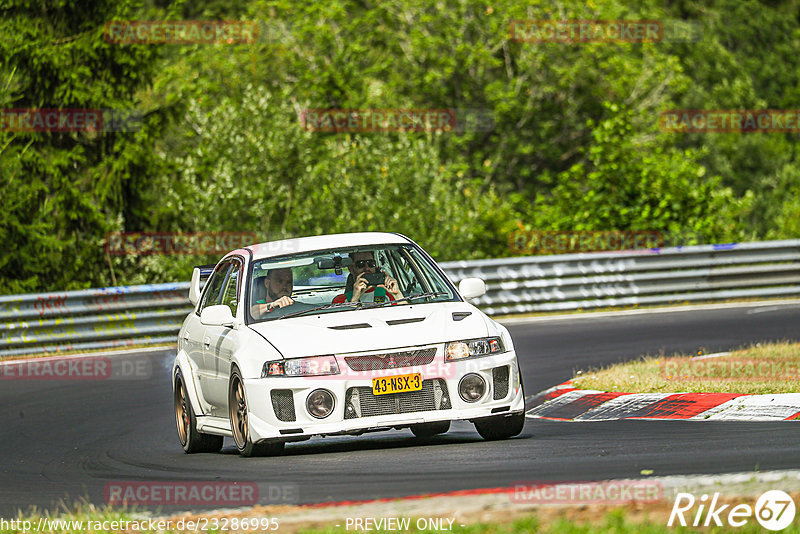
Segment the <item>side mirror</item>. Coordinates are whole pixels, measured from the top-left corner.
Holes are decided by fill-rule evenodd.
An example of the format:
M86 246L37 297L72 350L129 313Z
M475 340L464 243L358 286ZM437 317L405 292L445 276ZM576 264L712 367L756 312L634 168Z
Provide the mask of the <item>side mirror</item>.
M227 305L214 305L212 306L208 306L201 311L200 320L203 325L210 326L220 326L233 327L235 320L230 309Z
M468 299L478 298L486 293L486 286L484 281L479 278L472 277L461 280L458 287L459 291L463 298Z
M191 304L195 306L199 300L200 294L200 284L201 272L200 268L196 267L193 270L190 284L189 293L189 300Z

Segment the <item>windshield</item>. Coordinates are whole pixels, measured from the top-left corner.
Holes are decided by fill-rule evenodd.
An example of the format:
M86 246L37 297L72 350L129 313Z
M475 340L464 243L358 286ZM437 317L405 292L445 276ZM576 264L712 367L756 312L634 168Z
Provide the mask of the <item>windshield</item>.
M250 271L249 322L260 322L315 313L337 313L384 306L416 304L459 300L452 286L434 267L426 256L412 245L373 245L366 247L354 247L324 250L254 261Z

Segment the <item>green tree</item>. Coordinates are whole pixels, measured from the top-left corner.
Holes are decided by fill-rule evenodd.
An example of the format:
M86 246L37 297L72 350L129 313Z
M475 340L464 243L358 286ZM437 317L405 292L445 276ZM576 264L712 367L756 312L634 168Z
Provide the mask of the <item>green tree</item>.
M585 151L583 160L559 175L551 195L541 199L540 205L545 205L537 222L544 228L562 229L568 224L579 230L629 229L638 230L658 230L671 234L690 234L698 236L702 243L714 240L735 241L745 237L740 226L734 225L746 210L749 199L737 199L730 188L723 187L719 177L706 178L706 169L699 163L700 153L661 145L657 137L637 137L632 126L633 114L612 104L606 104L613 117L592 126L593 142Z
M140 131L131 133L117 132L4 132L0 157L0 184L4 205L0 219L0 236L5 244L0 255L0 293L83 287L107 281L102 250L103 237L118 217L145 217L137 200L138 191L145 187L153 155L142 149L152 139L152 127L158 117L148 117ZM135 108L135 91L151 77L157 52L154 48L110 45L103 41L103 23L113 18L132 18L136 7L132 1L91 0L86 2L9 0L0 4L0 32L5 36L0 45L0 71L3 75L3 108L122 109Z

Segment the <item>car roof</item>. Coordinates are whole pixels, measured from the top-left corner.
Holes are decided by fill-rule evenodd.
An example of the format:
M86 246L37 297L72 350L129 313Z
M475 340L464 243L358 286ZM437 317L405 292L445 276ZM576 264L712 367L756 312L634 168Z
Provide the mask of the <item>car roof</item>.
M410 244L411 240L399 234L382 232L361 232L357 233L347 233L315 236L287 239L262 243L249 246L245 248L253 253L253 260L257 260L290 254L301 253L330 248L349 247L390 244Z

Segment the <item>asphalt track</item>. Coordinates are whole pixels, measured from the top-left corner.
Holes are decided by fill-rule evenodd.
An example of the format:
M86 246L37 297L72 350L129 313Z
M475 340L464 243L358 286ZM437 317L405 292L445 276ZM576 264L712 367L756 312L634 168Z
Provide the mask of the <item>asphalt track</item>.
M502 442L484 442L469 423L455 423L448 434L421 442L407 430L368 434L360 437L322 438L288 445L282 457L240 458L228 439L221 454L185 455L176 438L169 374L173 354L163 351L126 356L129 361L149 364L149 379L88 381L0 380L0 517L10 517L17 509L52 509L60 502L71 503L80 498L102 505L106 483L125 481L247 481L288 486L299 503L370 499L513 485L517 482L581 481L640 476L643 469L662 475L800 468L800 424L789 422L616 421L587 423L561 423L529 419L521 436ZM523 371L528 396L570 378L572 371L661 352L716 352L768 340L800 340L800 302L792 304L752 306L606 317L580 316L510 325Z

